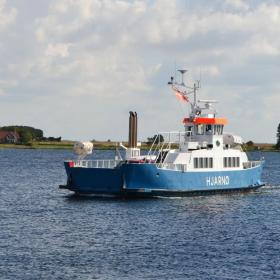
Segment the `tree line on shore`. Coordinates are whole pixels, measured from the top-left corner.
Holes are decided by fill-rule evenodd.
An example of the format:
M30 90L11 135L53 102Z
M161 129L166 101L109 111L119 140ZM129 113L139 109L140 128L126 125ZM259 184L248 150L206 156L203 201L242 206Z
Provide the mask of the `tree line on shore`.
M22 144L27 144L36 141L60 142L61 142L61 137L44 137L44 135L43 130L39 129L29 126L21 126L15 125L13 126L6 126L0 127L0 131L4 131L15 132L19 137L17 143ZM147 140L147 144L151 144L155 141L163 142L164 140L162 135L155 135L152 137L148 137ZM280 150L280 122L277 128L276 139L276 143L275 148L279 150ZM257 145L252 141L248 141L246 144L245 142L246 148L253 149L258 149ZM108 142L112 142L109 139ZM93 142L95 141L94 139Z
M0 128L0 131L12 132L17 134L18 138L16 142L22 144L32 143L34 141L52 141L59 142L61 141L61 137L44 137L44 135L43 130L28 126L21 126L16 125L12 126L4 126Z
M250 140L251 141L246 142L243 146L246 150L272 150L277 149L275 150L280 150L280 122L277 128L276 137L276 144L257 144Z

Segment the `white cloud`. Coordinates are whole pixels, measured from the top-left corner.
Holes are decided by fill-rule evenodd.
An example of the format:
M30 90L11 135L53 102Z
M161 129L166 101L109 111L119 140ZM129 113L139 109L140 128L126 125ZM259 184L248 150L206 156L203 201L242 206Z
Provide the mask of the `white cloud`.
M184 1L157 0L153 1L97 0L65 0L49 1L48 10L44 9L36 16L24 18L24 26L31 26L28 31L15 23L16 15L23 17L23 13L17 5L10 7L7 1L0 0L0 16L4 21L0 21L1 43L7 55L3 55L0 87L6 92L0 105L4 112L13 102L13 108L20 104L12 118L28 122L36 119L36 125L40 126L39 110L55 110L50 120L45 119L41 122L50 133L57 133L61 131L62 136L77 138L122 137L126 134L126 110L138 110L141 117L140 122L144 122L142 135L147 135L158 129L164 130L180 128L180 119L184 113L178 109L178 104L167 91L166 82L173 73L175 61L178 67L187 66L189 70L188 81L199 78L201 71L203 82L202 95L212 99L221 99L220 110L233 118L233 126L238 133L247 135L251 120L259 112L259 108L249 103L254 97L254 105L264 102L263 92L277 99L276 88L280 88L276 77L279 72L280 30L280 4L264 2L252 5L247 1L235 0L219 1L204 1L202 5L192 3L190 8L186 7ZM114 122L114 131L106 132L106 127L101 127L100 118L106 123ZM21 110L22 104L28 104L35 110L30 110L30 116L22 116L26 110ZM261 141L264 137L260 131L254 130L252 137L254 141ZM71 119L73 126L58 126L65 116ZM87 128L89 114L96 136ZM239 120L246 112L251 112L246 114L246 122ZM269 117L264 115L262 123L269 122ZM269 80L271 91L267 91L267 81ZM37 104L45 103L45 109ZM271 142L275 134L271 131ZM161 122L155 121L159 115ZM110 116L114 111L114 119ZM10 123L9 116L5 120Z
M46 52L46 56L54 56L65 57L69 56L69 44L48 44Z
M2 31L15 21L17 13L17 10L14 8L7 8L7 1L5 0L0 0L0 31Z

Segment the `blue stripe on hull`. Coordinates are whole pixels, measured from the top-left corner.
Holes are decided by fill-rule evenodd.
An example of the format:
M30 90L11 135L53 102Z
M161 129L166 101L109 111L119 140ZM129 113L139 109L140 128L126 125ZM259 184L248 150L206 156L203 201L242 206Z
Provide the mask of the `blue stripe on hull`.
M114 169L92 168L81 168L77 167L71 168L66 164L65 165L68 177L68 184L67 188L78 193L91 194L135 194L144 193L147 195L166 195L203 192L219 192L229 190L245 190L259 187L264 184L261 181L261 176L262 166L248 169L232 171L192 172L184 172L162 169L157 168L154 164L133 164L124 164L119 167Z

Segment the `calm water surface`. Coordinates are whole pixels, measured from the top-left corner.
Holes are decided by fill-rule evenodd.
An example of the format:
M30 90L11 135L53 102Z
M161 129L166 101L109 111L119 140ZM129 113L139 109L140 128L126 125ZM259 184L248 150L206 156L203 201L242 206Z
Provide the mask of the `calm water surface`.
M93 198L75 198L66 191L59 190L57 185L65 183L66 179L63 166L63 159L72 157L71 151L37 150L12 150L0 150L0 279L223 279L280 279L280 153L264 153L266 161L263 178L269 185L258 191L247 194L237 194L193 197L189 198L165 198L138 200L101 199ZM111 157L112 151L97 151L94 158ZM262 155L256 153L249 156L254 159L259 159Z

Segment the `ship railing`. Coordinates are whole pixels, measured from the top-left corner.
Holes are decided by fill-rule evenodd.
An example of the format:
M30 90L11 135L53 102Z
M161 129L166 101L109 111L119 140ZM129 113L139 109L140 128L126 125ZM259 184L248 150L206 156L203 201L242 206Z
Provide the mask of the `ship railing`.
M247 161L249 162L244 162L243 164L243 168L246 169L252 168L257 166L261 165L262 161Z
M107 168L112 169L116 167L120 161L121 160L74 160L73 163L74 163L74 167L92 168Z
M159 133L154 137L152 145L148 153L148 156L156 156L160 154L161 154L161 152L165 150L169 150L177 146L179 146L187 140L189 141L192 136L192 132L190 131L173 131L169 132L161 132ZM160 159L160 163L164 163L164 158L162 162Z
M156 164L157 167L163 169L179 171L186 172L187 170L187 164L182 164L166 163L160 163Z

